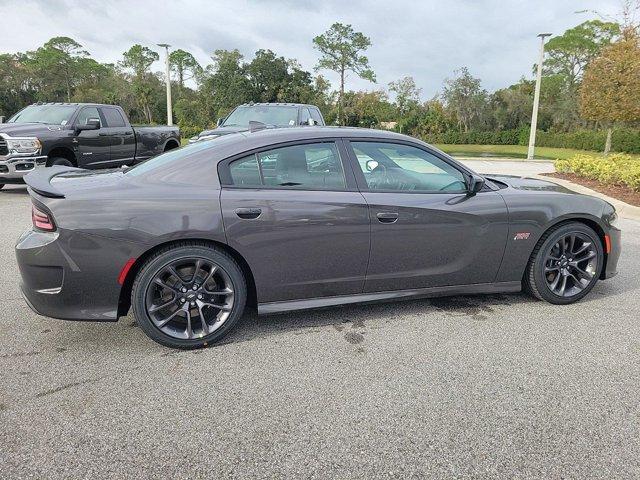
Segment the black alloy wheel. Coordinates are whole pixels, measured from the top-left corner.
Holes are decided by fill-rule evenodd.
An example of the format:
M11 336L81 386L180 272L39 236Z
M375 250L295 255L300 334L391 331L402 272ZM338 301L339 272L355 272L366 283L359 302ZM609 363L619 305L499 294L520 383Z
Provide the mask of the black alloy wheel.
M535 247L524 275L524 288L538 298L556 304L568 304L580 300L593 288L600 276L604 261L604 252L602 242L597 233L587 225L575 222L571 222L552 228L544 234Z
M164 345L181 348L197 348L219 340L229 331L241 316L246 300L246 283L240 267L226 252L205 245L186 243L188 244L161 251L148 260L137 275L132 291L132 303L135 317L143 330L154 340Z

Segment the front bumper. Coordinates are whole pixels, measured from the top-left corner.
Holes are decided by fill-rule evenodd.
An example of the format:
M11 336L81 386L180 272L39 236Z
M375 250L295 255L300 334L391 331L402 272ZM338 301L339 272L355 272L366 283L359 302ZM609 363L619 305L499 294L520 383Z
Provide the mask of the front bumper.
M37 168L45 167L47 158L46 156L33 156L11 155L0 156L0 184L24 183L23 177L30 172Z
M621 232L618 228L611 226L606 233L609 236L611 248L606 257L606 263L601 276L602 279L607 279L617 275L617 266L621 251Z

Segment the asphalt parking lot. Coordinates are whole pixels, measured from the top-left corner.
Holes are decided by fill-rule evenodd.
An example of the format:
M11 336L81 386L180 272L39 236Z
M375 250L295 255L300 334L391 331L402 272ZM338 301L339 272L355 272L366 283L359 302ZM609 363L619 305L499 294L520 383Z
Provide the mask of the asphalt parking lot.
M155 344L128 317L115 324L74 323L37 317L20 298L13 246L17 237L30 223L29 199L24 189L8 187L0 193L0 445L0 477L68 478L135 477L371 478L376 477L639 478L640 465L640 223L622 219L623 249L618 277L598 284L586 300L563 308L539 302L520 294L424 300L338 308L258 318L249 312L234 333L217 347L188 352L174 351Z

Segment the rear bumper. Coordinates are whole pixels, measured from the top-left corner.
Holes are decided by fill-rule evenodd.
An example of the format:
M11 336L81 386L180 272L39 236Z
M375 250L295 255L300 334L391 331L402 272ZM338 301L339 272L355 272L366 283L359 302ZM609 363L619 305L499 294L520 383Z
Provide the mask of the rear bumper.
M610 227L607 233L610 239L611 249L606 258L606 264L601 279L607 279L613 277L618 273L617 270L618 261L621 253L621 231L614 227Z
M21 276L20 287L24 298L31 309L40 315L67 320L96 321L116 321L120 286L114 276L107 279L102 275L97 275L93 269L87 267L86 259L81 256L70 256L70 250L63 245L58 232L43 232L28 230L19 238L15 247L16 256ZM76 237L74 241L79 243L83 240ZM94 263L100 263L99 257ZM90 254L95 257L95 251Z
M0 156L0 184L9 184L24 183L23 177L30 172L36 169L45 167L47 158L46 156Z

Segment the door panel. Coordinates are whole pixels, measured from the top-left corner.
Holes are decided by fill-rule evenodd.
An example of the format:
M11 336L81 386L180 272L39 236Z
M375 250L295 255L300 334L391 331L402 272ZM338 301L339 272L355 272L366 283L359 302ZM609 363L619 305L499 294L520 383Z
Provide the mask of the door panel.
M361 194L357 192L341 191L305 191L299 190L222 188L221 203L228 244L236 250L247 260L255 279L259 303L328 296L362 293L369 254L370 225L368 209Z
M125 164L133 164L135 153L135 137L133 129L124 118L118 109L114 107L102 107L101 110L106 122L106 128L110 141L110 158L113 165L118 166Z
M79 112L74 125L85 125L87 120L96 118L101 120L101 128L97 130L84 130L79 132L74 140L78 153L77 158L79 167L100 168L108 165L110 161L110 141L107 130L104 126L104 122L100 116L96 107L85 107Z
M462 194L381 193L368 191L363 194L369 206L372 220L371 229L371 254L365 287L366 292L493 282L503 257L508 230L506 206L501 196L494 192L483 192L473 196Z

